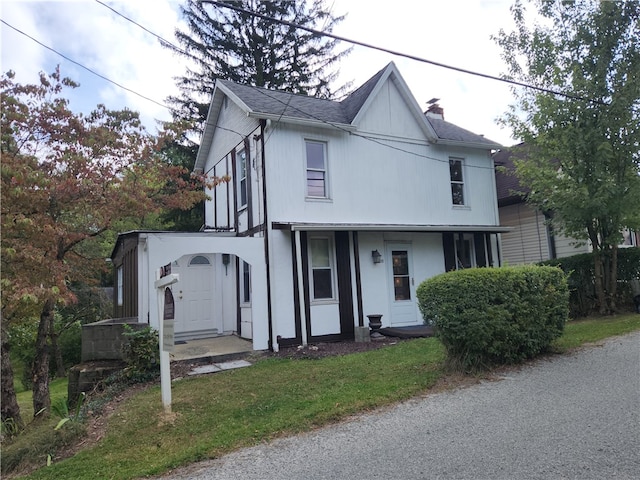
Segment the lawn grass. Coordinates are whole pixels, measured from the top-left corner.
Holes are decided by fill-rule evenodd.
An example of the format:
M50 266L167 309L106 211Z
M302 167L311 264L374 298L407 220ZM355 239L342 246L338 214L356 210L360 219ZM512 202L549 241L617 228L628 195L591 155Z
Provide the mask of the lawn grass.
M444 374L445 350L437 339L417 339L372 351L316 360L261 359L251 367L181 380L174 383L172 389L173 415L165 416L162 411L159 385L129 399L110 419L107 433L101 442L71 458L34 472L29 479L54 479L63 478L86 479L127 479L159 474L173 468L199 460L218 457L232 450L282 436L305 431L346 418L351 415L398 402L428 391ZM631 314L568 323L562 338L555 342L554 350L563 352L583 344L640 329L640 315Z
M612 336L621 335L640 329L640 314L631 313L630 314L602 317L591 317L587 319L568 322L565 326L564 334L554 342L553 347L557 352L564 352L568 350L582 345L588 343L596 342Z

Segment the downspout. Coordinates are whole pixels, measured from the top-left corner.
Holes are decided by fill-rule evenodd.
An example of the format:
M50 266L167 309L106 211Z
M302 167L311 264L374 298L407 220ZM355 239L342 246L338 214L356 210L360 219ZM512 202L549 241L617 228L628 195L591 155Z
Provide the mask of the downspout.
M262 183L263 205L264 241L266 269L267 291L267 312L268 320L269 342L270 348L275 352L279 352L279 346L277 343L276 326L273 320L272 314L271 293L270 264L269 236L271 230L268 223L266 175L265 136L266 121L261 118L260 124L261 159L262 163Z

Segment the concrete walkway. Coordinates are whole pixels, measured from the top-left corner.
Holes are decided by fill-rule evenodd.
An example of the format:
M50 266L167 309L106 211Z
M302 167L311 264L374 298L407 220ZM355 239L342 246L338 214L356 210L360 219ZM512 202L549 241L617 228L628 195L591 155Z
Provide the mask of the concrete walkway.
M244 356L252 353L253 349L252 342L233 335L229 335L196 340L189 340L183 343L179 343L175 345L175 350L171 355L171 361L202 360L223 361Z

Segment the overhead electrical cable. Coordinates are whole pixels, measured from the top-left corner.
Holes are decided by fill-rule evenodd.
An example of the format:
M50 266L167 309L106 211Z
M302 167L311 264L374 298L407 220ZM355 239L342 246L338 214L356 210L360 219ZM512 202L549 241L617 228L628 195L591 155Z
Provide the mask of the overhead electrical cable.
M258 87L254 87L257 91L268 98L284 105L284 109L276 123L283 117L286 108L291 108L318 121L331 126L346 133L397 151L422 158L423 158L449 164L449 161L443 159L422 154L391 145L371 136L358 133L347 129L339 125L322 119L308 112L298 108L290 104L290 101L286 103L278 98L268 94L266 90ZM467 167L472 168L485 169L494 171L494 167L487 167L472 165L467 165ZM409 142L398 140L388 140L402 144L408 144Z
M185 51L171 42L153 32L134 20L119 12L107 4L99 0L95 0L95 2L107 8L116 14L121 17L142 29L164 43L185 55L189 55Z
M70 58L56 50L48 46L26 33L13 26L0 18L0 22L1 22L10 28L23 35L45 48L53 52L68 61L84 69L106 81L111 83L129 92L155 104L164 108L171 109L171 108L164 104L141 94L110 79L101 74Z
M267 21L278 23L309 32L319 36L325 36L333 39L376 50L391 54L395 56L406 58L420 62L455 71L488 79L536 90L543 92L562 96L576 100L580 100L603 105L607 105L606 103L595 99L590 99L556 90L545 88L506 78L500 77L446 64L409 54L340 36L308 27L285 20L279 19L238 7L229 3L213 0L200 0L201 3L208 3L223 8L227 8L242 13L263 19Z
M173 113L178 111L178 110L160 102L143 95L93 70L61 53L53 48L46 45L30 35L13 26L0 18L0 22L11 28L21 34L43 47L53 52L68 61L80 67L94 75L114 85L155 104L168 110ZM244 135L234 130L223 127L216 126L216 128L234 133L244 138Z

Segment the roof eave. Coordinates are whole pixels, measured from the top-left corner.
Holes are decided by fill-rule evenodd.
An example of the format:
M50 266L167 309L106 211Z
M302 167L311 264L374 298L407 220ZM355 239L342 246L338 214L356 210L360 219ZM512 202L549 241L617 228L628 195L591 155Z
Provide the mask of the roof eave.
M273 222L272 227L276 229L294 231L298 230L303 231L325 231L329 230L336 231L392 231L415 232L431 232L435 233L448 232L475 232L480 231L490 233L505 233L513 230L513 227L494 225L434 225L412 224L388 224L366 223L318 223L296 222Z
M307 126L311 126L323 128L329 128L348 131L350 132L357 131L357 127L353 125L341 123L325 121L317 119L306 119L281 115L256 112L247 112L247 116L250 117L259 119L270 120L277 123L278 122Z
M445 139L438 137L435 143L440 145L455 146L471 148L478 148L488 150L497 150L503 148L503 146L497 143L493 142L489 143L479 142L469 142L457 140Z

